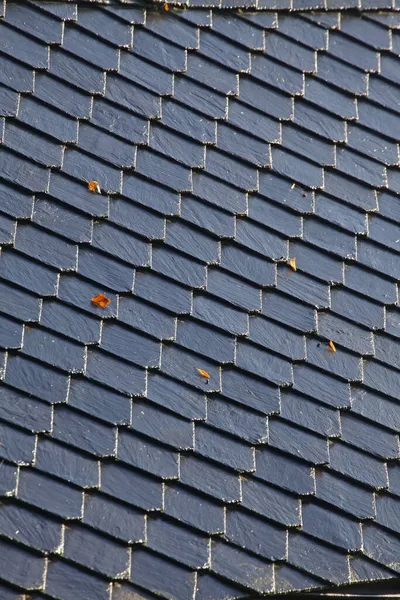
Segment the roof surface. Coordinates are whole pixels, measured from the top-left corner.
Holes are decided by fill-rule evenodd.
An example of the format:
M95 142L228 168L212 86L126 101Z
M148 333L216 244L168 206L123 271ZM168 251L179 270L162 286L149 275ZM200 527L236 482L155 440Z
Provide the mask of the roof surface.
M0 597L71 600L136 600L154 596L179 600L220 600L328 588L400 577L400 469L399 465L400 393L400 315L397 285L400 279L400 167L400 15L396 13L234 12L193 8L182 10L44 2L8 3L0 25L0 243L0 335L2 383L0 397ZM90 302L100 292L111 301L104 309ZM99 182L101 194L87 190L89 181Z

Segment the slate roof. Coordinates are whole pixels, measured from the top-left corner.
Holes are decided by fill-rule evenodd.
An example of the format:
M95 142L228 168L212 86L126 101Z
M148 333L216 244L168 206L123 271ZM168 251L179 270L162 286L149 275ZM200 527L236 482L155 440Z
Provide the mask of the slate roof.
M400 311L397 304L400 275L400 170L400 14L394 12L250 12L212 9L160 10L156 7L7 1L0 24L0 339L1 355L0 420L0 600L128 600L158 597L180 600L220 600L308 590L325 590L360 582L397 579L400 572L400 470L399 466L400 390ZM101 292L112 301L105 309L95 306L90 299ZM99 181L101 194L89 192L88 181ZM392 7L385 2L366 2L363 7Z

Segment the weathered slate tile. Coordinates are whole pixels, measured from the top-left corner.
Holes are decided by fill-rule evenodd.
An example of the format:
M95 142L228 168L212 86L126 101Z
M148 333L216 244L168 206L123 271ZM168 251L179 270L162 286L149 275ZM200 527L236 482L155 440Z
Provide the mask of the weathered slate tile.
M397 559L396 558L399 553L399 539L398 535L388 532L384 529L374 524L366 524L363 532L364 536L364 551L367 556L376 561L386 566L396 572L400 571Z
M326 470L316 471L316 490L315 494L316 498L334 506L351 515L358 519L362 520L375 517L374 497L372 492L335 474L331 471Z
M310 465L302 461L291 458L282 453L270 448L264 448L256 453L256 477L290 492L302 495L309 495L314 493L315 487L315 480L313 470Z
M121 503L114 501L107 497L97 493L85 495L84 512L83 523L123 541L129 543L143 542L145 539L145 515L140 511Z
M107 217L109 212L109 204L108 197L102 194L94 194L89 191L86 183L78 182L62 173L58 172L51 172L50 179L49 193L64 204L80 211L93 217Z
M173 479L177 479L179 475L179 454L160 446L157 442L153 443L132 432L120 431L118 438L118 450L117 455L118 459L141 470L165 480Z
M386 495L381 495L376 497L376 522L381 525L400 534L399 507L399 500L393 497Z
M333 584L347 583L350 581L349 564L349 560L345 553L341 553L329 547L316 542L309 538L298 533L289 534L289 547L288 562L310 573L323 578Z
M19 485L17 498L41 510L45 510L52 514L65 519L78 519L82 517L83 495L82 491L30 469L20 471Z
M285 295L272 291L265 291L262 296L262 314L302 332L311 332L316 331L317 327L316 322L316 312L315 308L297 301Z
M21 355L8 356L6 374L4 381L11 386L33 395L52 404L66 402L69 380L68 376L31 360Z
M363 483L376 490L388 488L388 482L387 471L385 463L364 453L354 449L347 445L341 442L334 442L330 447L330 465L332 469L356 481Z
M44 228L66 238L72 242L83 243L91 243L92 233L92 221L87 215L83 215L71 210L59 203L43 199L37 199L35 203L32 221Z
M3 420L28 430L33 433L50 432L52 428L52 418L53 414L52 407L26 395L18 392L6 386L2 385L0 388L0 415Z
M149 519L147 527L147 546L152 549L193 569L209 566L209 538L207 537L176 525L168 521L157 519ZM171 543L173 539L175 543Z
M49 170L41 166L37 165L26 159L12 152L2 145L0 148L0 156L2 164L2 177L12 183L32 192L48 192Z
M222 541L214 541L212 545L211 556L211 571L258 593L264 593L272 591L273 587L273 565L265 560L253 556Z
M165 221L163 217L150 211L136 203L120 198L116 198L111 201L110 206L110 214L109 218L110 222L114 223L136 233L145 238L151 240L155 240L164 239L165 235ZM146 194L143 199L147 202L148 195ZM142 201L141 195L138 202ZM154 192L154 185L152 187ZM127 175L123 178L126 179Z
M60 79L51 76L47 72L43 73L36 73L35 78L35 97L51 105L60 110L64 113L74 118L89 118L91 110L92 101L88 90L82 86L84 79L81 85L73 87L63 82L62 79L71 80L70 82L76 84L73 78L74 73L68 74ZM83 78L88 73L84 70L88 67L85 64L85 69L83 69ZM52 52L52 61L55 55ZM59 71L62 72L62 64ZM75 76L80 76L76 73Z
M0 22L0 50L4 53L36 69L47 69L49 66L49 58L50 50L47 45L39 42L8 26L8 18L6 23L5 21Z
M166 310L176 314L189 314L191 310L192 292L186 287L163 277L152 271L137 272L135 276L134 291L135 295L155 304Z
M145 389L146 379L146 373L144 369L134 366L130 363L120 360L100 350L89 351L88 355L86 371L86 377L99 383L110 387L119 392L129 395L139 395L143 393Z
M13 217L22 218L31 218L32 216L34 199L33 195L25 192L5 183L0 183L0 188L2 199L2 212Z
M41 438L38 443L35 464L35 468L47 474L52 475L83 488L91 488L99 486L99 461L93 458L80 453L73 449L50 439Z
M254 471L255 467L254 458L254 449L247 444L233 438L220 432L201 424L197 424L195 428L195 443L196 453L240 472Z
M117 463L101 464L101 480L100 491L110 496L114 499L118 499L129 504L148 511L161 510L163 505L163 490L162 483L157 480L132 469L122 466Z
M35 328L26 328L22 353L26 355L34 358L65 371L72 373L83 373L85 366L86 350L83 345L73 342L55 334L53 334L46 330Z
M53 330L84 344L89 344L98 343L100 339L101 321L86 314L76 309L57 301L50 300L43 303L40 318L40 324L45 327Z
M398 431L400 427L400 407L394 402L382 395L380 395L362 387L353 387L351 391L352 411L372 421L380 424L394 431Z
M161 345L159 342L137 333L133 330L120 325L114 322L109 322L103 327L100 347L115 356L144 367L158 367L160 363L161 349Z
M331 290L331 308L333 312L344 317L359 323L373 330L383 329L385 320L384 309L380 304L353 293L345 288L339 289L340 288Z
M26 67L21 64L9 59L4 54L0 58L0 82L4 84L17 92L25 92L29 93L33 92L34 84L34 71L30 68Z
M238 502L241 498L241 482L238 474L234 474L231 470L227 470L209 461L204 460L193 455L189 455L181 458L180 477L180 482L225 503Z
M160 118L161 114L161 99L157 94L136 85L129 80L119 75L113 74L107 74L107 85L105 97L108 100L138 115L150 118Z
M48 73L68 82L81 90L90 94L103 94L105 90L105 73L99 68L91 65L87 62L79 60L70 54L60 49L53 48L51 52L51 57L50 68Z
M250 443L262 443L266 441L268 436L267 419L263 416L254 413L224 399L216 398L209 398L207 405L207 423L215 428L232 434Z
M148 136L149 124L144 118L137 116L118 106L101 98L96 97L93 102L91 123L125 139L132 143L139 144L143 144L147 142ZM89 13L96 15L100 11L93 11L89 10Z
M323 542L329 542L335 546L343 549L347 551L355 552L361 550L362 543L361 528L360 523L338 514L330 510L324 508L313 502L308 502L303 504L302 509L302 528L304 532L315 537Z
M165 376L159 373L154 373L148 375L147 390L147 398L159 405L188 419L193 420L204 420L206 417L206 398L204 394L173 379Z
M145 549L138 549L133 552L132 561L132 567L130 579L131 582L158 595L174 594L177 598L181 599L190 597L194 595L195 587L195 573L191 570L161 557Z
M286 530L239 509L228 509L226 517L226 538L230 541L244 549L249 550L268 560L285 560L287 553L287 534Z
M17 228L17 232L15 244L15 248L29 257L34 258L47 265L63 271L70 271L76 269L78 252L78 246L53 235L34 225L20 223Z
M363 420L363 419L349 413L341 415L342 439L348 443L369 453L384 459L395 459L399 457L400 450L397 436L376 425Z
M320 579L314 578L311 576L286 564L275 565L275 588L277 593L285 593L293 591L304 590L321 589L321 583ZM331 13L325 13L329 15Z
M105 44L97 38L75 27L70 27L67 25L64 30L63 40L62 45L65 50L91 64L106 71L118 70L119 62L119 54L117 49L108 44Z
M44 513L37 513L18 505L2 504L0 508L0 531L2 536L44 553L59 553L62 542L62 524L44 515Z
M15 496L17 489L18 467L12 464L6 463L3 460L0 469L0 497L6 496L5 497Z
M127 47L131 46L132 40L132 28L128 24L121 22L120 18L116 18L111 14L109 14L105 11L93 10L89 7L80 7L79 12L79 25L88 31L119 47ZM120 10L120 16L123 17L123 12Z
M167 484L165 494L165 503L164 512L169 516L173 517L186 524L206 533L212 534L217 533L223 533L225 530L225 511L223 506L204 497L194 493L176 484Z
M85 415L84 415L65 406L59 406L54 412L54 421L52 437L95 456L115 456L116 450L116 429L108 425L96 421Z
M130 563L130 558L129 549L110 540L86 527L74 524L68 527L65 533L64 546L64 556L72 561L104 575L111 577L122 577L127 575ZM92 552L95 547L99 548L98 552Z
M128 266L121 262L88 247L81 247L79 250L77 273L83 277L89 279L98 283L100 287L104 286L116 292L128 292L132 291L134 279L134 269L132 265Z
M48 566L46 581L46 592L56 597L64 594L65 600L72 600L78 586L82 593L89 600L108 600L109 594L109 585L107 581L94 576L65 561L52 560Z
M203 233L181 221L176 221L166 223L166 243L170 246L199 260L208 264L218 264L220 260L220 243L212 237Z
M33 464L35 455L36 439L36 435L15 428L9 424L1 422L0 425L0 433L2 441L2 445L0 447L0 458L8 460L16 464L25 465Z
M268 519L289 527L294 526L299 526L301 521L300 514L300 500L296 497L254 479L244 479L242 484L243 494L242 505L248 509Z
M39 590L43 589L45 572L45 559L44 557L19 547L5 540L0 540L0 573L3 580L27 590ZM26 567L29 563L29 568Z
M205 356L222 364L230 363L234 364L235 356L236 341L233 336L217 331L213 328L198 323L192 320L178 320L176 339L177 343L186 348Z

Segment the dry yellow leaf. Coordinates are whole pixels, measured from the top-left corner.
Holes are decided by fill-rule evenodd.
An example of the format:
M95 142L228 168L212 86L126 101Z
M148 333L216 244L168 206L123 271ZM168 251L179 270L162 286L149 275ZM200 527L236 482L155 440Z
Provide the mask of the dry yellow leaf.
M330 340L329 343L329 347L331 352L336 352L336 348L332 340Z
M89 181L88 184L88 188L91 192L100 194L101 192L100 184L96 181Z
M197 370L200 375L208 380L210 379L210 376L208 372L202 369L198 368L197 369Z
M104 308L108 306L110 304L111 300L105 296L106 295L100 293L95 296L91 299L91 302L97 306Z
M296 263L296 259L294 256L293 258L289 258L289 259L288 263L290 267L291 267L293 271L297 271Z

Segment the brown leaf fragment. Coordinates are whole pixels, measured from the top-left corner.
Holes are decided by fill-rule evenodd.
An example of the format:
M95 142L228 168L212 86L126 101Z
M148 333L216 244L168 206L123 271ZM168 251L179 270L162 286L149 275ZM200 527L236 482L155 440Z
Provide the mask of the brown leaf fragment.
M101 194L101 190L100 185L98 182L93 180L88 182L88 188L90 192Z
M92 303L101 308L106 308L111 302L111 300L105 296L106 295L100 293L93 297L91 300Z
M293 258L289 258L288 263L291 268L293 271L297 271L296 263L296 259L294 256Z
M328 347L329 345L328 351L333 353L336 352L336 348L335 345L332 340L329 340L329 342Z

